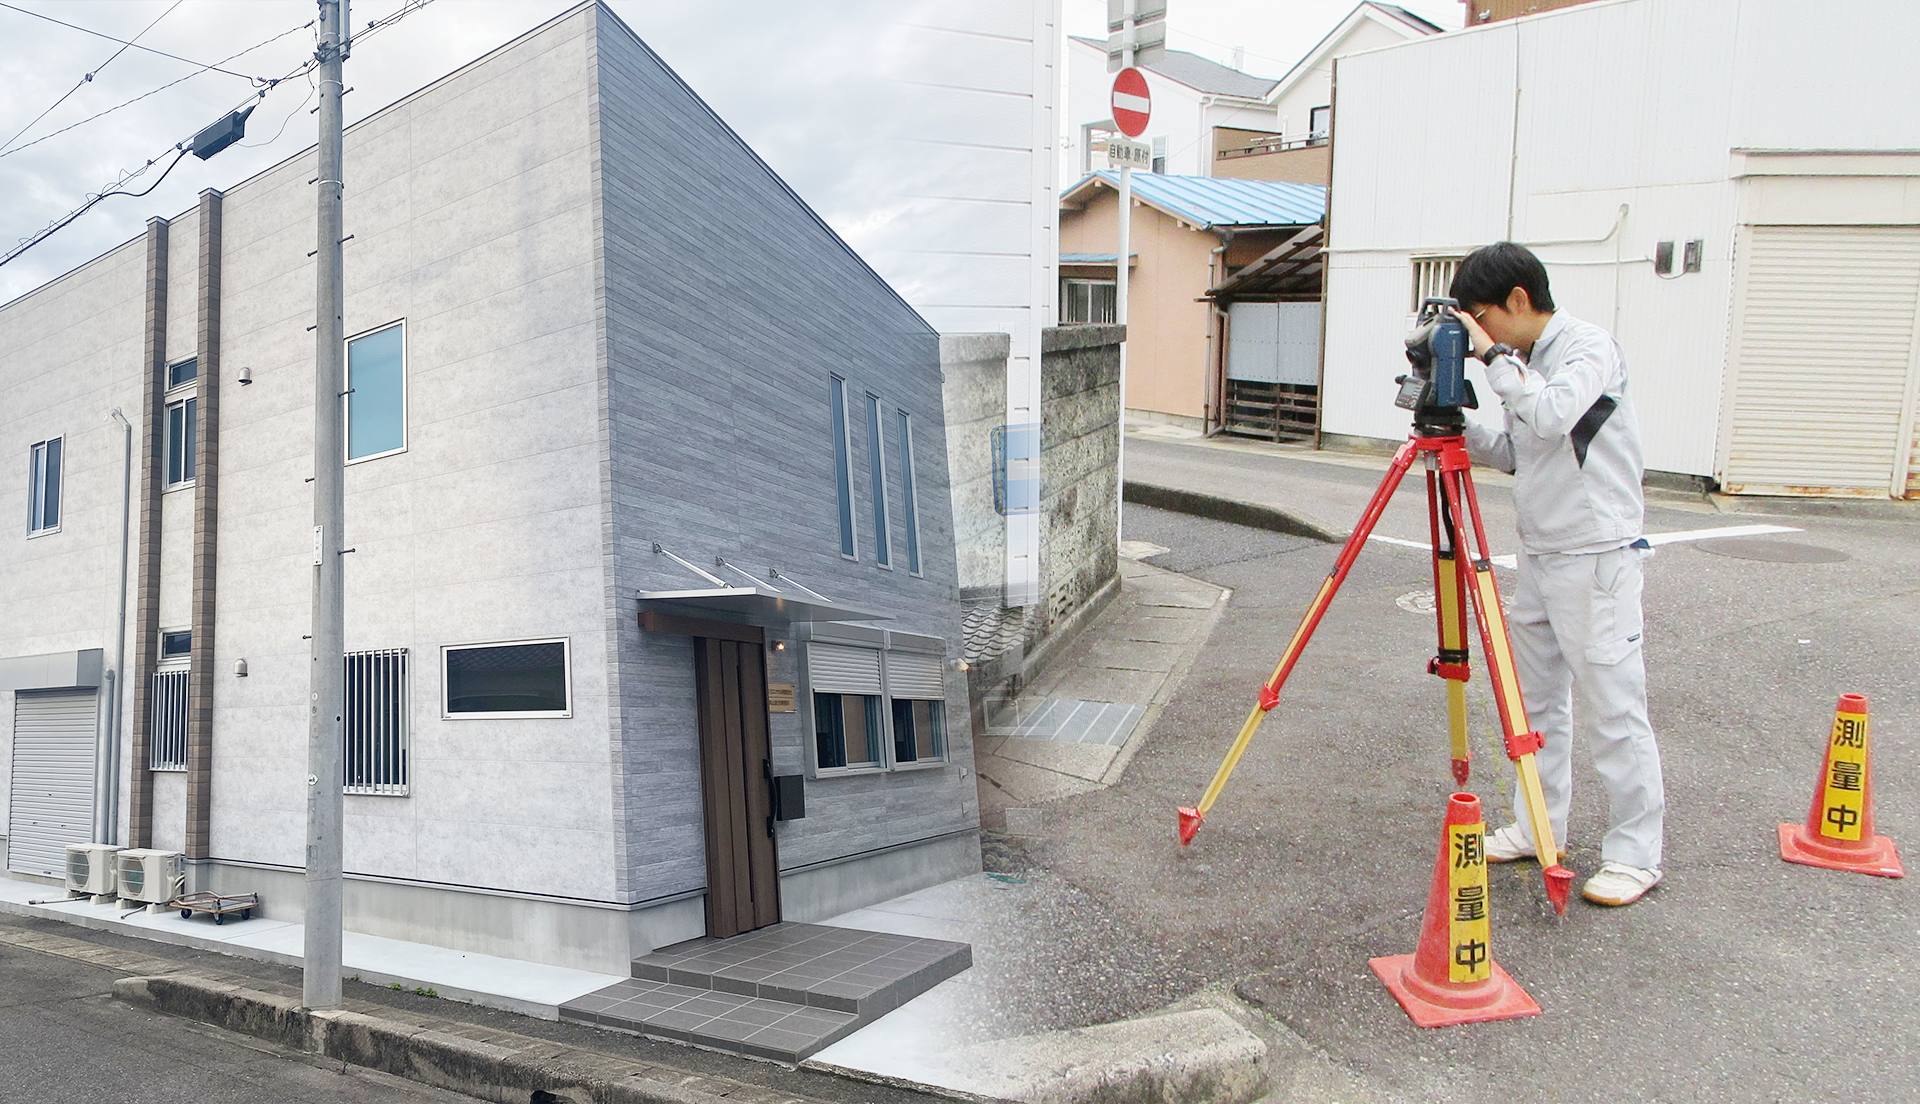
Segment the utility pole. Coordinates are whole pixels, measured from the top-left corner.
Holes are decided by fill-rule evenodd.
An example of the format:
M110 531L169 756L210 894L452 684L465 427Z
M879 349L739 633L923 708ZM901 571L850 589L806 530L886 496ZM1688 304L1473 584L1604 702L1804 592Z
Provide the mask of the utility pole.
M322 1009L341 1006L343 899L342 792L344 621L341 554L344 527L343 400L345 390L342 254L343 220L343 60L350 45L347 0L320 0L318 144L314 432L314 508L307 823L303 980L303 1006Z

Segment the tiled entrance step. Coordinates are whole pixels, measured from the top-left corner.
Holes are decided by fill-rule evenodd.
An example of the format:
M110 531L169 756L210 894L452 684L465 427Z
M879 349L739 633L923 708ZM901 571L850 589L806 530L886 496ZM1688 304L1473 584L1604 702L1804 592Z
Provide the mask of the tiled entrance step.
M784 923L726 939L701 939L667 948L633 962L633 978L561 1005L561 1017L794 1064L972 965L968 944L808 924Z

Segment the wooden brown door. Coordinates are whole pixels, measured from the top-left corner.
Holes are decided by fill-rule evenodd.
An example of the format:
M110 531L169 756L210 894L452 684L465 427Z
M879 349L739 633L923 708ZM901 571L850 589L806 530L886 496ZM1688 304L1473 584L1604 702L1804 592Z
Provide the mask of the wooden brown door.
M753 643L695 637L695 647L707 861L706 923L708 936L722 938L777 923L780 919L779 888L775 842L771 834L770 752L763 647Z

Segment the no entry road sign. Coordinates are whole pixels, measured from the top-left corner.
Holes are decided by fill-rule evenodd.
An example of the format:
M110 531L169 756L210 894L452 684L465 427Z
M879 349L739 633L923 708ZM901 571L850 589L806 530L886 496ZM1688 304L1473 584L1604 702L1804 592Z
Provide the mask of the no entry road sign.
M1120 71L1115 78L1112 90L1111 103L1114 122L1127 137L1137 137L1145 131L1149 121L1151 104L1148 84L1141 70L1129 67Z

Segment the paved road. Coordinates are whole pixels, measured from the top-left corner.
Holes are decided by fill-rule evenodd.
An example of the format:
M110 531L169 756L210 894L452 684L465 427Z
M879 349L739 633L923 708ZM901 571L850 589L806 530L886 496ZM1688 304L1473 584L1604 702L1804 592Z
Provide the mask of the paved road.
M256 1104L263 1101L310 1102L392 1102L396 1104L471 1104L473 1099L356 1067L342 1067L173 1017L146 1013L110 999L111 984L120 974L96 966L0 943L0 1101L66 1102L145 1101L191 1101L195 1104Z
M1336 551L1332 546L1129 506L1125 535L1169 547L1151 561L1235 590L1226 616L1119 787L1063 802L1046 859L1058 872L1120 911L1139 939L1161 947L1195 977L1228 981L1378 1088L1415 1100L1920 1100L1920 885L1787 865L1778 860L1774 824L1804 816L1837 694L1862 691L1873 698L1875 783L1882 830L1920 852L1920 526L1911 521L1834 516L1715 516L1703 502L1671 499L1649 511L1649 532L1771 521L1806 529L1777 539L1845 555L1833 563L1788 563L1729 557L1710 543L1669 545L1647 566L1652 718L1661 736L1669 795L1668 882L1634 909L1604 910L1576 901L1565 920L1554 918L1532 865L1494 870L1494 954L1546 1009L1538 1019L1429 1031L1414 1029L1368 969L1368 957L1413 950L1445 796L1451 790L1441 684L1423 671L1434 646L1431 616L1407 612L1395 600L1431 586L1424 552L1384 545L1370 548L1193 848L1175 844L1173 807L1197 798ZM1482 676L1473 682L1476 790L1498 819L1512 789ZM1580 752L1569 864L1586 876L1597 869L1604 800ZM1510 518L1504 488L1487 486L1489 513ZM1514 547L1507 521L1491 521L1497 551ZM1313 464L1293 461L1287 478L1313 479Z

